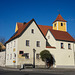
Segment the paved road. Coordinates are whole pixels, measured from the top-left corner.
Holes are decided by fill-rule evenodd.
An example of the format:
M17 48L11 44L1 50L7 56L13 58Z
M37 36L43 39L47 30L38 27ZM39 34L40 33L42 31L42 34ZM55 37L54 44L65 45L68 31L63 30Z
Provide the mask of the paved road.
M75 70L73 69L25 69L21 71L20 71L16 69L10 69L12 70L6 69L1 69L0 67L0 75L75 75Z

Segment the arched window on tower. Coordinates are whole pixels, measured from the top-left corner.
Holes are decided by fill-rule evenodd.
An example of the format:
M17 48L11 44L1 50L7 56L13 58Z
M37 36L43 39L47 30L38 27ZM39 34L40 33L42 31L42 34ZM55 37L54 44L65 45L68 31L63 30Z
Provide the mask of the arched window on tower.
M61 23L61 26L63 26L63 23Z

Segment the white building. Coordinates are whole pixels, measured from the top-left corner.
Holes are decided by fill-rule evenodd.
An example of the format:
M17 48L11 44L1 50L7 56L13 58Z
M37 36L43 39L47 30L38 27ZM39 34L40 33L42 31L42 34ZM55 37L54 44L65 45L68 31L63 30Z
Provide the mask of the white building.
M59 14L56 19L53 23L53 27L51 26L37 25L37 24L34 19L33 19L27 23L16 23L16 26L15 33L6 43L6 66L14 67L18 67L17 68L22 64L35 64L35 68L36 67L44 67L45 63L46 62L44 62L40 59L40 55L39 55L41 51L45 50L45 49L50 51L50 52L53 56L56 62L55 61L54 67L73 67L75 66L74 57L74 47L75 41L72 37L67 31L67 23L65 22L68 22L64 20L60 14ZM21 55L25 54L25 57L24 57ZM34 50L36 50L35 52L34 54ZM35 63L34 62L35 60Z

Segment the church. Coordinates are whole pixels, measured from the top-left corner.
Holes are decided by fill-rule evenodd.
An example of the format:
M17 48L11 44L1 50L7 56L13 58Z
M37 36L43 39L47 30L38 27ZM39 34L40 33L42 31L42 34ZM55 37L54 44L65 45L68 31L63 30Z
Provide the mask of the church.
M45 62L42 61L40 57L40 52L44 50L48 50L52 55L55 60L55 64L51 65L55 68L65 68L69 67L70 68L75 66L75 60L74 53L75 41L73 37L67 32L67 21L63 19L63 18L59 13L57 17L55 20L52 24L53 24L53 26L39 25L38 25L34 19L33 19L26 23L27 22L21 23L17 22L16 24L15 33L6 43L6 66L11 67L19 68L22 64L34 64L36 69L38 67L42 68L40 67L45 67ZM22 55L25 54L25 57Z

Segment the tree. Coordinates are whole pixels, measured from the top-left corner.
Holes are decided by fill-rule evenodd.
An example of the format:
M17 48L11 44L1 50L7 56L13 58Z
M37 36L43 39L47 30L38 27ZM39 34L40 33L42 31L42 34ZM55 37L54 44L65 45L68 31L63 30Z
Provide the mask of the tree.
M48 50L44 50L40 52L40 54L42 61L44 61L46 65L48 68L52 66L54 63L55 65L55 60L52 55Z
M4 47L5 42L5 38L4 37L0 37L0 51L6 50L5 49L5 45Z

